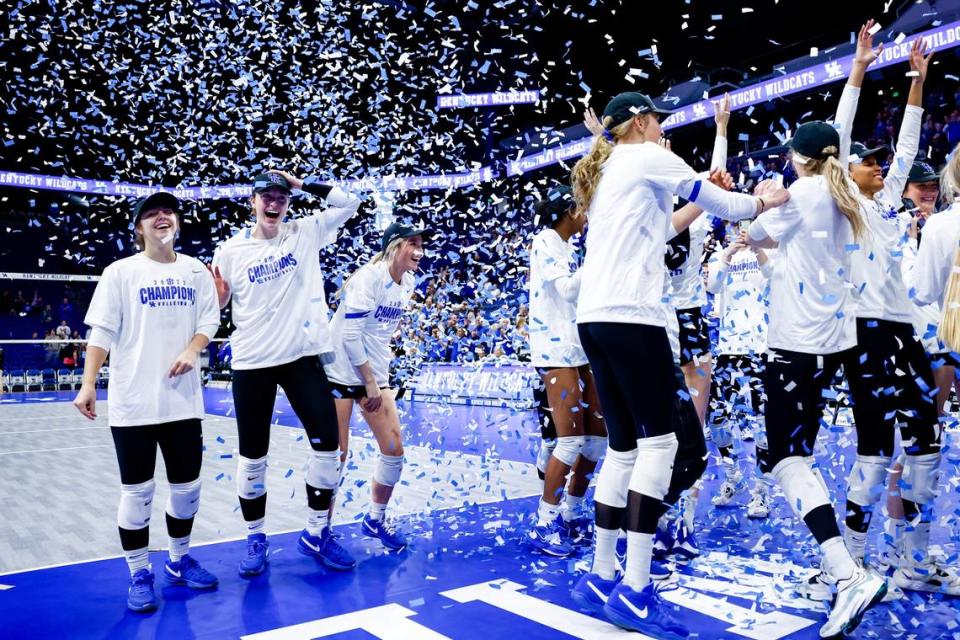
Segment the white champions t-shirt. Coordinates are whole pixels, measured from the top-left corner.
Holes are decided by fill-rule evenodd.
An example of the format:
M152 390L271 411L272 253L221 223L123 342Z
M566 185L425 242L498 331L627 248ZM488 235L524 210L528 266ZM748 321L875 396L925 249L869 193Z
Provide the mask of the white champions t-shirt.
M950 351L939 339L937 334L942 314L940 303L938 301L923 306L919 306L911 302L912 320L915 332L923 344L925 351L929 354L938 354ZM910 237L904 249L900 264L902 272L902 278L909 296L914 295L915 287L915 267L918 250L918 241Z
M770 348L819 355L835 353L856 346L856 327L850 283L851 252L858 249L850 224L836 206L824 176L801 177L789 189L791 197L788 204L760 215L749 227L750 237L758 241L768 237L780 242L770 285L769 325L767 343Z
M238 370L264 368L289 363L302 357L334 351L329 334L329 312L325 297L323 274L319 264L319 250L335 241L339 228L359 208L359 199L334 187L327 197L327 203L333 206L318 214L283 222L277 235L269 240L253 237L253 227L245 228L222 244L215 253L213 262L231 288L232 304L232 321L236 328L230 337L232 350L232 368Z
M853 281L858 293L855 299L855 315L859 318L879 319L905 323L911 323L913 316L913 311L902 276L901 261L907 245L910 216L905 213L898 213L884 198L869 199L862 195L858 195L866 231L860 242L860 248L851 253Z
M324 366L330 381L345 385L361 385L362 381L349 357L344 338L352 323L357 322L363 349L379 386L389 385L389 366L392 359L391 340L412 297L415 286L415 277L409 272L403 275L399 284L392 279L387 264L382 262L366 264L355 272L346 284L341 301L331 323L331 332L336 355L334 362Z
M707 301L701 264L706 238L712 226L712 217L705 213L694 220L689 229L689 245L687 257L677 269L668 270L670 285L671 302L677 310L703 307ZM668 247L677 241L675 237Z
M536 367L578 367L589 363L580 343L576 322L576 302L580 286L580 273L576 269L575 249L571 243L565 242L555 230L547 228L540 231L533 237L530 254L529 291L529 340L532 365Z
M769 290L769 281L773 268L773 258L776 250L765 250L768 260L761 268L755 251L745 248L732 255L729 264L723 264L721 251L715 252L711 258L708 270L709 274L708 289L714 296L714 308L720 320L716 350L720 355L745 355L765 352L767 339L767 305Z
M175 360L198 333L213 338L219 325L220 313L213 279L204 265L194 258L178 253L174 263L158 263L142 253L114 262L105 269L97 285L85 318L85 324L103 329L113 334L114 338L109 350L110 376L108 386L108 420L111 427L151 425L205 417L199 367L172 379L168 374Z

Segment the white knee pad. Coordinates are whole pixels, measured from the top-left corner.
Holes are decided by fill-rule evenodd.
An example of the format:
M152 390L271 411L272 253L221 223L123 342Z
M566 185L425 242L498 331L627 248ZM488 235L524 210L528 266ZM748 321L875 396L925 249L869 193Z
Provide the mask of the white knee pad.
M588 435L584 437L584 443L579 455L592 462L597 462L603 454L607 446L607 438L603 436L594 436Z
M604 462L598 475L594 501L615 508L625 508L627 504L627 496L628 488L637 455L637 449L626 452L616 451L608 448L605 455Z
M941 454L934 453L915 456L907 455L905 460L902 478L903 482L902 497L919 505L926 505L935 499L939 482L939 466Z
M884 490L887 470L891 462L891 458L880 456L867 456L857 455L855 461L848 478L847 500L861 506L871 506L878 502Z
M153 498L155 491L155 483L152 479L142 483L131 485L122 484L118 514L118 524L120 528L131 530L137 530L148 526L151 518Z
M829 496L815 473L803 457L791 456L780 461L773 469L771 473L783 490L787 502L792 510L802 519L815 508L829 503Z
M176 484L170 483L170 494L165 512L176 519L190 519L194 517L198 511L201 488L201 481L199 478L191 482Z
M399 481L402 471L404 459L403 455L397 456L386 455L381 453L376 467L374 473L374 480L381 485L392 487Z
M678 447L678 442L675 433L670 433L665 435L638 439L638 452L628 490L657 499L662 500L668 491L672 474L673 465Z
M338 483L341 463L340 458L341 452L337 449L332 451L312 451L306 470L306 483L310 486L319 489L334 489Z
M267 460L266 456L256 459L251 459L239 455L238 460L237 483L237 492L239 497L246 499L255 499L265 495L266 491L265 479L267 464Z
M584 436L560 436L557 440L557 444L551 455L567 466L572 466L575 462L583 447L584 443Z
M556 439L543 439L537 455L536 466L541 473L545 473L549 459L556 445Z
M732 435L732 431L726 421L720 424L712 423L710 426L710 437L716 446L726 448L731 447L733 443Z

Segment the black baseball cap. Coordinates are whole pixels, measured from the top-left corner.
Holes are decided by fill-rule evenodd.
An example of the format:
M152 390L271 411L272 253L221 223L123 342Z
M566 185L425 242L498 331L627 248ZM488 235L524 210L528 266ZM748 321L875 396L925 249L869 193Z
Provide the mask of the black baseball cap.
M138 221L142 213L151 209L159 207L168 208L179 214L181 208L181 204L178 198L167 192L161 191L152 194L141 199L136 202L133 209L133 214L134 224Z
M603 113L603 118L612 117L612 126L619 125L637 115L648 113L655 113L669 116L673 111L658 107L651 98L644 94L637 92L625 92L619 94L609 101Z
M565 213L576 205L572 190L568 185L556 185L549 188L545 199L540 200L536 203L534 220L535 224L551 227L559 221Z
M255 177L253 185L253 193L259 193L271 188L279 188L289 193L293 192L289 182L283 176L278 173L272 172L266 172Z
M397 222L394 222L387 227L383 234L381 247L381 251L385 251L390 244L395 240L399 238L409 238L417 236L423 236L431 232L425 228L415 228L407 226Z
M920 161L916 161L912 165L908 175L907 182L918 183L922 183L935 181L939 181L939 176L930 164Z
M840 135L834 127L822 121L811 121L800 126L787 144L790 148L801 155L813 159L824 159L828 155L824 153L824 149L831 146L838 150L840 145Z
M857 142L853 142L851 145L850 152L851 156L856 155L861 161L871 156L876 157L878 161L881 161L887 157L889 153L889 149L886 145L882 145L872 148L867 148L864 144Z

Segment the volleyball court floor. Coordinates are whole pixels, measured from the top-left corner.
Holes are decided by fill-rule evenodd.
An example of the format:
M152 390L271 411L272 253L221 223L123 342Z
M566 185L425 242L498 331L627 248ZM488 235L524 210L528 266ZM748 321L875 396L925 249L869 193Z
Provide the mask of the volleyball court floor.
M390 509L412 542L403 553L389 553L360 533L359 522L367 508L376 448L358 417L352 425L351 454L338 498L336 529L360 563L354 572L333 572L296 551L296 538L305 520L303 473L309 446L283 395L278 398L269 459L267 525L272 548L270 570L250 580L238 577L235 566L245 550L244 531L235 496L236 430L229 391L207 388L202 500L194 531L194 556L221 579L218 590L207 593L156 583L161 607L153 614L133 614L124 608L128 574L119 550L115 521L119 479L106 417L105 397L100 397L98 422L88 422L71 406L72 392L0 395L0 638L255 638L259 640L357 639L422 640L492 638L641 638L578 610L568 593L588 558L554 559L531 550L523 540L541 488L533 463L540 435L534 412L401 401L407 464ZM711 464L697 514L701 558L678 566L681 588L662 594L697 638L815 639L826 609L793 596L793 586L810 575L816 556L811 538L778 496L767 521L749 521L743 507L717 510L707 499L717 485L717 468ZM960 599L912 594L869 611L855 638L960 638ZM934 542L953 565L958 561L960 453L955 445L946 451ZM817 455L829 484L843 481L855 455L844 411L834 426L826 420ZM159 481L150 540L155 570L162 567L166 537L163 515L167 487ZM157 478L164 478L162 460L158 460Z

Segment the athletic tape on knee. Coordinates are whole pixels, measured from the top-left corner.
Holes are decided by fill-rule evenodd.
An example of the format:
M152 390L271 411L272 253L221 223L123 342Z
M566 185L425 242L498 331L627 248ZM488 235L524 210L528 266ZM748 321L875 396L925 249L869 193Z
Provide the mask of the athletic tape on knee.
M732 431L725 421L719 424L713 423L710 424L710 435L712 440L716 446L724 448L731 447L733 442L732 435Z
M580 453L584 458L592 462L596 462L600 459L607 447L607 438L604 436L594 436L588 435L584 437L584 443Z
M201 490L201 481L199 478L191 482L176 484L170 483L170 493L166 509L166 513L175 518L180 519L189 519L195 516L199 508L199 502Z
M253 460L239 455L238 460L237 483L237 492L239 497L246 499L256 499L266 494L265 478L267 465L267 456Z
M319 489L334 489L338 483L340 472L340 449L330 451L311 451L311 456L308 462L306 473L306 483L310 486Z
M386 455L381 453L374 473L374 480L381 485L392 487L399 481L402 471L404 459L402 455L398 456L394 456Z
M665 435L638 439L637 457L629 484L629 490L650 497L661 500L665 497L669 489L674 460L678 447L678 442L675 434L670 433Z
M939 470L941 454L935 453L915 456L907 455L905 460L902 477L902 497L919 505L926 505L935 499L939 482Z
M604 462L598 475L595 493L595 501L601 504L620 509L626 508L628 488L637 455L637 450L622 452L608 448L605 455Z
M584 445L584 436L558 436L557 443L551 455L567 466L573 466Z
M787 501L791 509L802 519L811 511L818 507L829 503L829 497L814 472L804 458L792 456L783 459L772 469L772 474L783 490Z
M132 485L122 484L118 514L118 526L123 529L136 530L148 527L151 516L153 499L155 491L155 483L152 479L142 483Z
M884 490L887 470L891 462L891 458L880 456L869 456L857 455L848 478L847 500L861 506L871 506L878 502Z
M543 474L546 470L548 461L556 445L556 439L543 439L538 452L536 464L538 470Z

